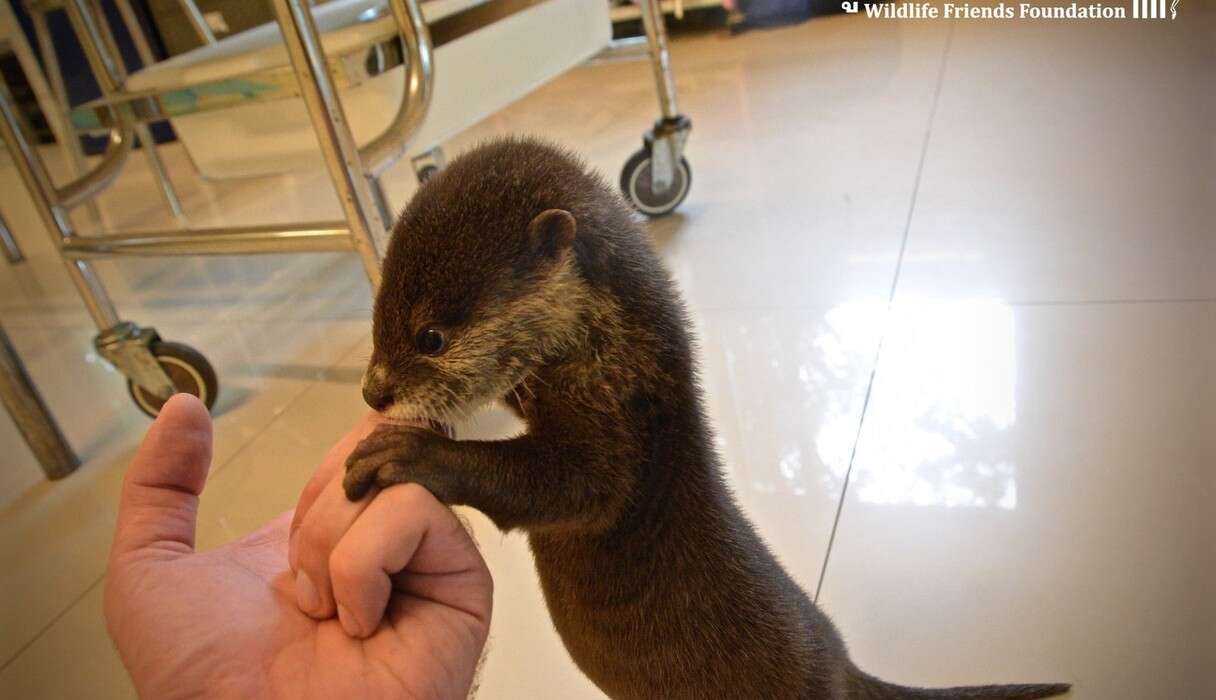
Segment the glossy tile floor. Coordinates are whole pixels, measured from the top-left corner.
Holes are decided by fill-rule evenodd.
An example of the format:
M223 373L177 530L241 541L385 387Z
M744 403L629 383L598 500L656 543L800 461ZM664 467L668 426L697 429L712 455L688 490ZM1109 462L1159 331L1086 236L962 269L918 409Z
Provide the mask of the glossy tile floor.
M711 411L737 496L786 565L839 623L861 666L897 682L929 684L1071 679L1077 698L1216 698L1216 545L1216 171L1212 125L1216 113L1214 17L1193 5L1173 22L884 22L844 16L733 38L715 34L680 39L673 48L683 107L696 122L689 150L696 182L680 214L650 225L695 314ZM6 160L0 171L0 204L30 261L0 268L0 317L86 464L68 480L47 484L8 419L0 419L0 696L119 698L133 694L101 623L101 581L119 479L147 423L127 400L122 380L89 350L92 330ZM322 453L364 410L356 387L369 347L369 294L353 255L105 262L101 267L123 314L206 352L222 377L215 466L202 502L202 545L228 541L288 508ZM449 144L453 153L487 135L519 131L543 134L578 148L613 178L655 113L645 63L579 67ZM476 514L472 518L497 583L491 650L481 680L483 698L597 697L566 656L548 621L522 537L501 535ZM236 182L195 183L183 151L165 148L189 215L199 224L336 217L337 205L320 173ZM103 201L113 225L164 225L140 158ZM499 435L511 427L501 414L486 413L463 432ZM400 167L389 180L399 205L409 197L413 179Z

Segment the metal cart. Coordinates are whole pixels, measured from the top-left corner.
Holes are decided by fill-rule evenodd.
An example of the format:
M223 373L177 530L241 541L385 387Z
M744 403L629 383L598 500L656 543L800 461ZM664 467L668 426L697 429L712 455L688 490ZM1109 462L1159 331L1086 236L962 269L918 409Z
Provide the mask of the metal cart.
M60 187L53 184L5 86L0 85L0 130L25 184L99 333L94 340L98 353L127 377L129 390L138 407L153 417L167 398L178 391L196 394L211 408L218 392L217 376L204 356L190 347L161 339L155 330L121 318L88 260L104 256L222 255L353 250L359 255L374 293L380 282L380 263L392 217L379 176L403 155L429 109L434 85L433 54L435 47L551 0L475 0L433 26L426 22L417 0L386 0L395 25L391 37L346 56L327 56L308 0L270 0L294 73L293 95L303 99L345 219L289 225L204 228L77 235L67 212L89 202L115 178L147 122L168 118L179 105L166 90L151 94L125 92L126 74L97 0L64 0L64 6L103 92L103 99L89 105L110 137L103 156L93 168ZM644 214L656 216L671 212L687 194L692 174L682 153L691 123L678 112L663 18L658 0L639 0L660 105L660 116L644 137L643 148L627 159L620 178L624 195ZM403 65L404 92L388 128L360 149L338 96L337 80L351 79L335 67L362 65L367 75ZM435 150L412 160L419 177L442 164L442 154Z

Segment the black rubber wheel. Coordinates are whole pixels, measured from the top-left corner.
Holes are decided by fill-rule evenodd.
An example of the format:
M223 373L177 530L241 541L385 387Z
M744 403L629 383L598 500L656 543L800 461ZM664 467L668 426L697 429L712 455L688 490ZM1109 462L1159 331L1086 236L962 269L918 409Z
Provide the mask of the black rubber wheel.
M212 366L203 355L188 345L165 341L156 341L149 348L170 378L177 392L191 394L199 398L210 411L214 407L218 393L218 379ZM155 418L165 402L128 380L128 390L137 407L148 416Z
M634 207L647 216L656 217L665 215L677 208L687 195L691 185L691 169L686 159L682 157L675 173L675 178L671 186L664 193L654 193L651 188L651 157L648 149L641 149L630 156L623 167L620 180L621 188L626 198Z
M417 171L416 174L417 179L420 184L426 182L436 175L437 175L440 169L437 165L426 165Z

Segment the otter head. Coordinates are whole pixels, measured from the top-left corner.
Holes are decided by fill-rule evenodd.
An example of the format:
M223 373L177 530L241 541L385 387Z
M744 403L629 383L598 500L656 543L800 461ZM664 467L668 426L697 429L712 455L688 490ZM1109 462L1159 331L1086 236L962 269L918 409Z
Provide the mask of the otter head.
M537 188L511 175L509 166L496 174L483 162L467 163L467 155L422 186L396 225L383 265L382 283L376 299L373 318L373 352L363 381L363 396L370 406L392 418L449 422L510 391L529 371L563 353L579 336L577 329L585 288L578 273L573 249L579 226L574 215L537 193Z

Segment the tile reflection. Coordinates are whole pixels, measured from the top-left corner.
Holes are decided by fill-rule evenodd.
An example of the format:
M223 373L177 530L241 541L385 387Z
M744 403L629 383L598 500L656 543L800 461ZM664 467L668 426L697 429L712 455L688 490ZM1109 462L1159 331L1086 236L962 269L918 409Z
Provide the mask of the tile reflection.
M1017 505L1016 463L1012 458L1011 430L1016 422L1016 354L1013 310L1001 300L977 299L952 302L917 302L897 305L892 314L874 390L883 400L872 402L866 417L859 453L853 464L850 491L858 501L872 504L1015 509ZM821 440L837 444L850 436L851 426L825 423ZM869 318L871 310L844 311Z
M794 310L726 311L703 312L697 334L703 341L707 399L716 424L716 442L730 476L746 498L754 494L770 508L773 497L812 497L832 504L839 498L841 481L846 471L860 416L860 410L882 326L883 310L878 307L861 305L847 308ZM824 473L835 474L833 486L823 480ZM838 427L822 431L824 425Z

